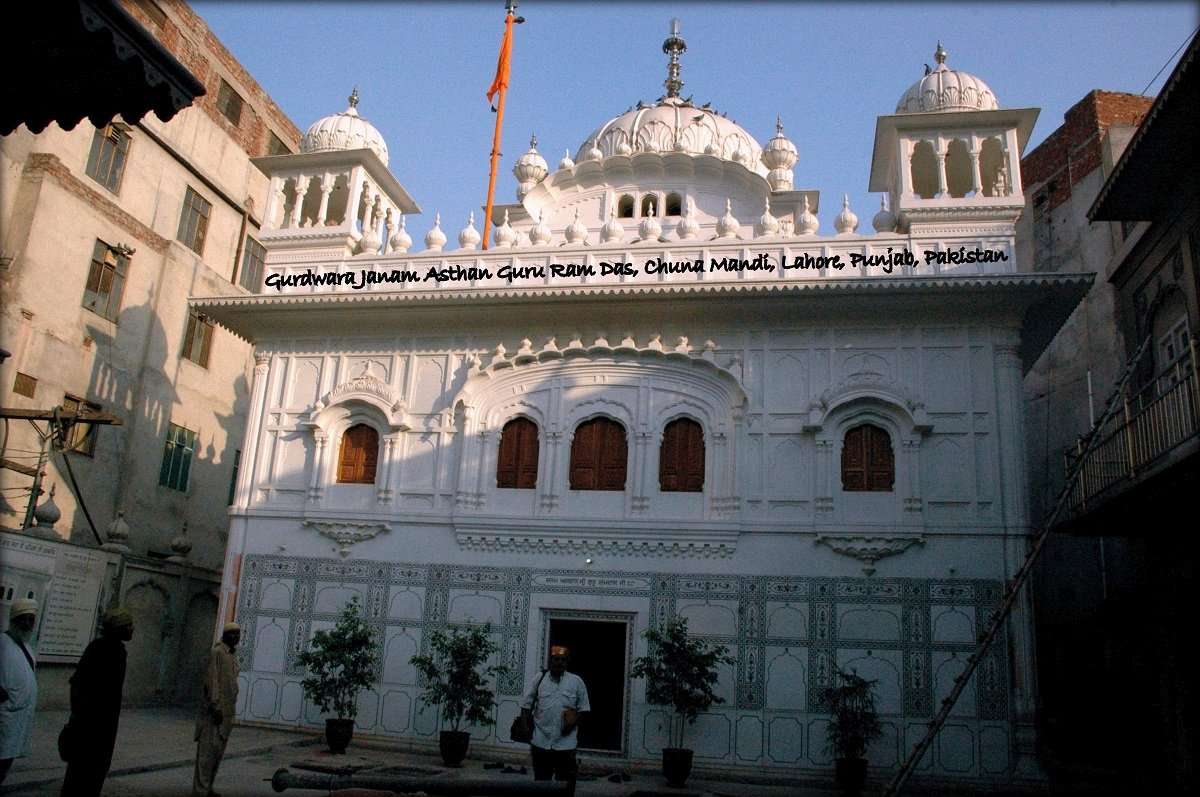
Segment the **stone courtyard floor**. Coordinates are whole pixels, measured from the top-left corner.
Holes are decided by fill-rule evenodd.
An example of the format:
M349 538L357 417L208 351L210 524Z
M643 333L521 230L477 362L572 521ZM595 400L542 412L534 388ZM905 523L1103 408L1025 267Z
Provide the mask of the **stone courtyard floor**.
M375 740L355 741L346 756L331 756L314 732L238 726L234 729L215 786L226 797L275 794L269 781L274 772L285 767L296 773L344 766L367 772L384 768L419 777L485 779L517 783L531 778L526 757L493 753L467 760L461 768L445 769L436 753ZM103 794L110 797L140 795L170 797L190 795L195 748L193 733L194 713L178 708L125 709L113 763ZM701 770L694 773L685 789L669 789L656 767L628 766L627 762L581 757L582 770L576 793L582 797L835 797L832 781L796 780L778 772L748 773L741 781ZM44 796L59 795L65 765L58 758L56 740L68 714L54 711L39 713L35 727L34 755L16 761L0 793ZM963 788L914 783L903 794L973 797L977 795L1096 794L1097 790L1077 784L1071 789ZM288 789L287 794L330 794L326 790ZM881 794L883 783L876 783L865 795Z

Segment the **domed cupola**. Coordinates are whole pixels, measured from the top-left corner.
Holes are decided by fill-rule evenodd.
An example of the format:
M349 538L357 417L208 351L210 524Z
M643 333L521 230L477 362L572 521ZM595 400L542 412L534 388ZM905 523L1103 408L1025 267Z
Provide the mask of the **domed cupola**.
M546 177L549 172L548 164L537 149L537 139L535 135L531 137L529 150L518 159L513 168L513 173L519 183L517 191L518 202L523 200L525 196L535 185Z
M349 106L345 111L321 118L312 124L301 139L299 151L303 154L343 150L368 149L375 153L384 165L388 165L388 149L381 133L357 112L359 97L356 87L349 97Z
M762 152L761 159L764 165L769 169L768 179L772 190L793 190L793 174L792 169L798 159L797 147L785 136L781 119L777 117L775 136L768 141Z
M597 160L616 155L630 156L641 153L709 155L740 164L766 178L769 167L762 164L763 149L749 132L707 104L695 105L690 98L682 98L679 55L686 51L686 44L680 35L678 20L672 20L671 34L663 43L663 50L669 57L666 94L652 104L642 102L603 124L588 136L577 152L575 161Z
M998 109L999 105L995 95L987 84L979 78L964 71L949 68L946 64L948 54L939 41L934 56L936 67L931 70L926 64L926 74L909 88L901 98L896 107L896 114L953 111L985 111Z

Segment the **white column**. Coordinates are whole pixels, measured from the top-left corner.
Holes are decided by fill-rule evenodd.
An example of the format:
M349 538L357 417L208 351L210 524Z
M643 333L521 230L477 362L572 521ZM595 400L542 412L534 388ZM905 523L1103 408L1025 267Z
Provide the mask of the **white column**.
M935 155L937 165L938 187L936 198L940 199L948 197L948 192L946 170L946 159L948 152L943 141L940 139L936 142Z
M382 439L381 463L382 467L381 471L377 476L377 502L383 504L389 504L392 499L392 491L390 487L390 483L396 440L396 433L386 435Z
M904 508L906 512L918 513L922 512L923 508L920 479L920 463L919 454L921 443L920 437L913 437L902 441L902 452L908 477L908 496L904 501Z
M633 466L629 475L633 480L629 510L634 514L644 514L648 509L651 502L650 496L653 489L651 480L655 475L648 472L648 463L650 447L656 442L661 443L660 436L644 429L634 434Z
M981 151L977 147L969 151L971 160L972 170L972 190L975 197L982 196L982 184L980 168L980 159Z
M303 174L296 177L297 182L295 188L295 201L289 227L294 228L300 228L302 223L303 205L308 188L309 178Z
M327 172L323 176L320 184L321 192L321 197L316 220L313 225L319 227L324 227L328 211L328 206L330 198L335 182L335 176Z
M913 141L906 139L897 139L897 165L901 178L901 196L910 200L914 196L912 180L912 167Z
M1023 193L1023 186L1021 174L1017 133L1015 129L1009 129L1005 135L1005 160L1007 164L1009 195L1018 196Z
M276 214L282 212L285 201L283 189L284 179L278 176L273 176L270 181L269 191L263 217L263 226L267 229L276 228L280 225L276 221Z
M311 502L319 502L323 495L323 486L322 481L325 468L325 455L328 439L328 435L322 429L314 429L314 456L307 499Z
M814 509L818 512L832 512L834 507L833 496L833 452L834 444L832 440L819 438L815 442L816 450L817 478L817 493L814 497Z
M248 413L248 422L242 449L242 460L243 464L240 468L235 494L234 507L239 510L244 510L249 506L254 482L254 476L258 469L258 452L262 426L266 413L267 385L269 378L271 354L264 352L255 352L254 380Z
M998 334L994 348L996 383L997 438L999 453L1001 499L1004 527L1004 581L1011 579L1026 557L1031 539L1025 465L1024 408L1018 331L1004 330ZM1019 595L1008 620L1015 718L1014 771L1035 777L1040 770L1036 754L1035 712L1037 700L1031 586L1027 583Z

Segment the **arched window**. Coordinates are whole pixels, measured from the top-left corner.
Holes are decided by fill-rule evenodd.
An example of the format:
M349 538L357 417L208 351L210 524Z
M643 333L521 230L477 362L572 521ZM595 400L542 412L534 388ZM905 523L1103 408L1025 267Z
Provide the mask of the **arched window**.
M641 207L641 215L643 218L654 217L657 215L657 197L652 194L647 194L642 198Z
M378 455L378 434L374 428L365 424L357 424L346 430L342 437L339 459L337 481L343 483L373 484L375 480Z
M666 196L665 204L666 216L678 216L682 215L682 201L681 196L677 193L671 193Z
M841 462L842 486L843 491L892 491L894 483L894 459L890 437L884 429L871 424L863 424L848 430L844 437Z
M531 489L536 487L539 447L537 424L527 418L517 417L505 424L501 432L496 475L498 489Z
M659 482L661 492L699 492L703 490L705 457L703 429L698 422L688 418L679 418L667 424L664 430L659 459Z
M609 418L599 417L581 423L576 429L571 448L569 479L571 490L603 490L620 491L625 489L627 453L626 433L622 425Z
M910 164L912 188L914 193L924 199L934 198L938 191L939 186L937 161L932 144L928 141L921 141L914 148Z
M617 218L634 218L634 198L630 195L624 195L618 200L617 213Z
M972 163L968 148L967 143L960 139L954 139L948 144L945 165L948 193L955 198L962 198L972 191L974 180Z

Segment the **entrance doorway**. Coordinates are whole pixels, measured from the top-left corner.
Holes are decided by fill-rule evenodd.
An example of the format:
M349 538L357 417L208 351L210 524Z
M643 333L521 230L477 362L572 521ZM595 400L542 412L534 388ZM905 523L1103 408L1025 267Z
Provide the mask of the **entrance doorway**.
M623 752L627 678L626 666L629 623L623 620L591 619L574 615L569 618L549 617L547 649L554 645L566 645L571 651L569 670L580 676L587 687L591 712L586 722L580 725L578 744L580 749L617 753Z

